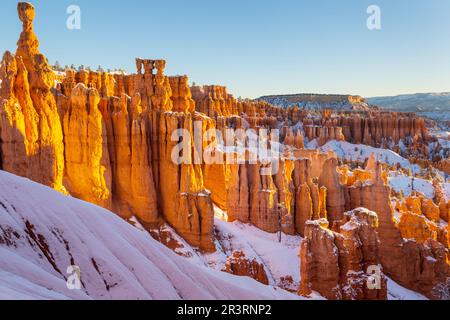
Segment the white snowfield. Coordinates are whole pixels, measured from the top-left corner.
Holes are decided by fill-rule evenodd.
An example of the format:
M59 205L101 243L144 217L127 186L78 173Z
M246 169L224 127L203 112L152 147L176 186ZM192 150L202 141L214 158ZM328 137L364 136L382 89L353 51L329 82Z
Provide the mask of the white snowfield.
M394 151L386 149L378 148L360 144L353 144L348 142L342 141L331 140L321 147L320 150L323 152L333 151L339 158L344 159L363 162L370 157L373 152L376 160L393 166L398 163L404 168L411 168L412 172L420 172L420 167L417 165L411 165L410 161L402 157Z
M22 178L0 171L0 299L244 299L299 299L299 297L277 288L263 285L247 277L237 277L195 264L176 254L156 241L146 232L134 227L111 212L96 206L61 194L51 189ZM82 289L69 291L66 281L74 273L67 273L67 268L72 265L80 266Z
M389 178L389 185L397 192L403 192L403 196L407 196L411 195L412 191L417 191L423 193L426 198L431 199L435 198L435 191L432 182L427 180L415 177L408 176L400 174L392 174ZM441 185L445 188L446 183Z

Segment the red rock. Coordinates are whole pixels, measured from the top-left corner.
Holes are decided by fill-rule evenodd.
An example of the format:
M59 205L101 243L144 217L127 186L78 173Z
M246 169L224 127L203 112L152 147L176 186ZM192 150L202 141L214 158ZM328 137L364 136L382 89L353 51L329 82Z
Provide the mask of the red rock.
M252 278L261 283L268 285L269 281L263 265L254 259L248 259L243 251L234 251L230 257L229 256L222 271L239 276L246 276Z
M376 230L378 223L376 214L364 209L357 209L352 212L346 213L345 219L349 221L340 227L340 233L328 230L328 223L325 219L307 222L305 238L302 242L300 254L301 260L301 282L299 294L310 295L313 289L329 299L356 299L360 300L369 299L387 299L387 289L386 278L380 270L379 287L372 289L368 288L369 275L365 273L367 268L380 265L378 253L379 242Z
M56 78L46 59L39 51L39 43L33 29L33 22L35 14L34 7L28 3L18 3L18 13L23 25L23 30L19 38L17 51L15 56L8 52L5 53L0 70L0 79L2 83L0 108L1 148L3 169L18 175L27 177L35 181L52 187L63 192L64 150L62 128L55 100L50 90L53 86Z
M64 183L69 193L76 197L92 203L97 204L106 208L112 208L111 179L111 169L107 143L107 139L102 116L98 106L100 99L98 93L95 89L88 89L81 83L74 87L70 95L70 100L63 116L63 126L65 146L65 172Z

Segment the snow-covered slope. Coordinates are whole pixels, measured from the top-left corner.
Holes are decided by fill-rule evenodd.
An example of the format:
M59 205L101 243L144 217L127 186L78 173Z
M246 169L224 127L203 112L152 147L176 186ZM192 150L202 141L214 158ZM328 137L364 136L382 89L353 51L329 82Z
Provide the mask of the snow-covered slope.
M397 192L402 192L404 196L409 196L413 191L417 191L423 193L426 198L433 199L435 196L435 191L432 182L424 179L419 178L396 173L394 174L391 173L389 180L389 185Z
M320 150L323 152L333 151L339 158L354 161L358 161L363 162L370 157L373 152L376 160L393 166L399 163L402 168L411 168L412 172L419 172L421 168L417 165L411 165L410 161L402 157L398 154L391 150L378 148L360 144L353 144L345 141L341 141L331 140L321 147Z
M237 277L195 264L177 255L151 238L147 232L140 230L108 211L85 202L59 194L51 189L22 178L0 171L0 299L215 299L292 299L297 297L282 290L267 286L245 277ZM79 266L81 272L82 290L69 290L66 284L67 268L72 265Z
M278 286L284 277L291 276L293 280L292 290L296 291L300 282L300 268L299 249L302 238L298 235L294 236L282 234L280 243L278 240L278 235L265 232L253 226L239 222L228 223L217 219L215 222L217 235L219 239L219 243L217 252L211 255L205 257L209 265L220 270L225 263L227 256L231 255L232 251L237 250L244 251L248 259L255 259L264 266L270 283Z
M392 280L393 279L388 278L388 284L387 282L388 290L388 299L391 300L428 300L426 297L419 293L412 291L401 286Z

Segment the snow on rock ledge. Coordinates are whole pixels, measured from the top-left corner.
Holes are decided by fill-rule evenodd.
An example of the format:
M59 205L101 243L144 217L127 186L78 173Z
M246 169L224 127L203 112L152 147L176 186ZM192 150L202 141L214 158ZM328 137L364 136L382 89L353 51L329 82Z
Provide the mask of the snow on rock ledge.
M319 149L323 152L333 151L339 158L348 160L355 161L363 162L370 157L372 153L375 155L375 160L381 162L394 166L399 163L403 168L411 168L412 172L420 172L420 167L417 165L412 165L409 160L402 157L398 154L393 151L386 149L377 148L365 145L359 144L353 144L348 142L332 140L328 142L323 146Z

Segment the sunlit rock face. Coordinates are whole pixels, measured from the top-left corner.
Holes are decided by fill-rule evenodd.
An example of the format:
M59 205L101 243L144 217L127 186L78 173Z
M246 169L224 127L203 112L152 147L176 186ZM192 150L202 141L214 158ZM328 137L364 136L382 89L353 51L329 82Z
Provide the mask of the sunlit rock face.
M68 106L63 115L63 127L65 147L65 172L64 183L68 191L74 196L89 202L97 204L106 208L111 208L111 171L109 155L107 151L107 143L106 132L101 113L98 108L100 98L96 89L88 88L80 82L76 87L74 87L69 98Z
M190 113L195 111L195 103L192 97L191 90L189 86L189 80L187 76L177 76L175 77L169 77L169 82L171 87L172 93L171 99L173 103L174 108L173 110L177 112L188 112Z
M313 289L329 299L383 300L387 298L387 288L386 279L380 268L378 285L373 287L368 286L369 276L366 272L370 266L381 266L379 258L379 242L376 230L378 226L378 219L376 213L360 208L345 214L346 223L341 226L338 233L328 229L328 223L326 219L311 221L306 222L305 236L300 248L301 270L301 282L299 294L309 296Z
M191 152L186 155L186 162L179 165L172 161L172 153L179 142L172 141L171 136L175 129L183 129L190 133L193 133L193 122L195 115L187 114L150 112L151 131L151 143L153 155L153 169L156 173L155 179L159 203L164 218L190 243L196 244L208 251L214 250L212 239L213 227L213 206L210 193L204 186L201 166L193 164ZM193 140L188 140L183 142L188 151L193 149Z
M142 112L140 96L136 95L131 98L124 94L120 97L111 97L107 100L110 107L103 115L106 123L106 129L108 140L108 151L111 165L112 177L112 198L114 211L118 212L124 217L136 216L143 223L149 225L158 224L158 214L156 198L156 193L151 165L151 155L148 138L149 128L147 114Z
M35 14L33 6L27 3L18 3L18 14L23 26L15 56L9 52L4 53L0 71L0 77L2 84L0 94L1 98L0 107L1 118L0 122L2 147L2 165L4 169L18 175L25 176L59 190L63 190L64 152L62 128L57 109L56 102L51 90L54 84L55 76L46 59L39 51L39 43L33 29L33 22Z

